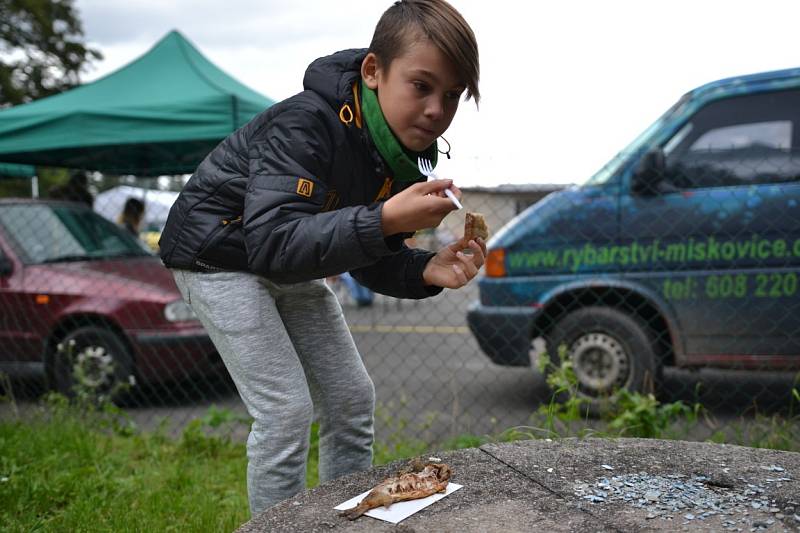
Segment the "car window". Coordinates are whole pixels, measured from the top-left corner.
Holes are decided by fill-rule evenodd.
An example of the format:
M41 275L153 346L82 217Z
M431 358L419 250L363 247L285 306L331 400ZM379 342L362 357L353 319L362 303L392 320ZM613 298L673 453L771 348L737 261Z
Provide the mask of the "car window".
M695 114L664 147L667 164L667 181L679 189L686 189L784 182L800 179L800 157L797 139L800 134L798 116L800 91L784 91L730 98L710 103Z
M0 214L0 223L11 238L18 252L26 263L40 263L71 260L86 260L115 257L150 255L138 241L107 220L91 211L66 205L32 204L5 205Z
M760 122L734 125L711 129L705 133L690 146L689 151L695 153L702 153L708 151L718 151L752 149L758 147L770 148L776 150L787 150L791 149L792 122L788 120L780 120L778 121Z

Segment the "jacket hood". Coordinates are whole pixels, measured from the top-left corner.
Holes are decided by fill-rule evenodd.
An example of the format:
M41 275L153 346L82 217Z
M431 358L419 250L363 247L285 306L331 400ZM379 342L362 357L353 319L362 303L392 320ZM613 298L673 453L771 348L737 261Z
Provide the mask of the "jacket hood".
M304 89L313 91L323 97L337 111L343 102L352 99L352 84L360 78L361 64L367 53L367 49L349 49L337 52L331 55L319 58L312 62L307 69L303 81Z

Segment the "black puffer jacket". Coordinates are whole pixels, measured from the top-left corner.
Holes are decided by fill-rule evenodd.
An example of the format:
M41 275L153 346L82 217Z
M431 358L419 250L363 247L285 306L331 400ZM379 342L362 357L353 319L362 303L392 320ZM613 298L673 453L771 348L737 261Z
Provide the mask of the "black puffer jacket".
M198 167L171 210L160 241L161 257L166 267L205 271L227 270L250 271L277 282L289 283L322 278L349 270L361 283L379 293L406 298L422 298L436 294L442 289L423 285L422 272L433 253L407 248L403 243L404 233L385 238L381 230L382 201L412 183L408 182L389 185L390 171L376 149L361 117L352 86L360 79L360 64L367 50L346 50L313 62L304 77L304 91L264 111L219 144Z

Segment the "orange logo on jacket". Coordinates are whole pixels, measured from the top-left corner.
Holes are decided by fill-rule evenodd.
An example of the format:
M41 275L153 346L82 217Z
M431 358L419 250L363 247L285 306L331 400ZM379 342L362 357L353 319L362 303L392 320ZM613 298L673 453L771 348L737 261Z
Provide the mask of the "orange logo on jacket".
M299 178L296 192L300 195L306 197L311 197L314 185L315 184L311 181L303 178Z

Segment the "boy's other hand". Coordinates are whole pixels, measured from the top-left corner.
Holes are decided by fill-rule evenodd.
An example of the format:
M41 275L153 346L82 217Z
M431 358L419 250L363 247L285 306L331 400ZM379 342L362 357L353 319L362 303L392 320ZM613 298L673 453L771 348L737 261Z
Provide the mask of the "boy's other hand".
M438 226L446 215L457 208L445 194L443 190L450 188L459 199L462 191L452 185L452 180L443 179L415 184L388 199L384 204L382 210L382 228L384 235L388 236L403 232L414 232L419 230Z
M483 264L487 253L486 245L483 239L477 238L466 243L463 238L443 248L428 262L423 273L423 279L427 285L434 285L453 289L462 287L475 277ZM472 252L471 254L461 251L468 248Z

